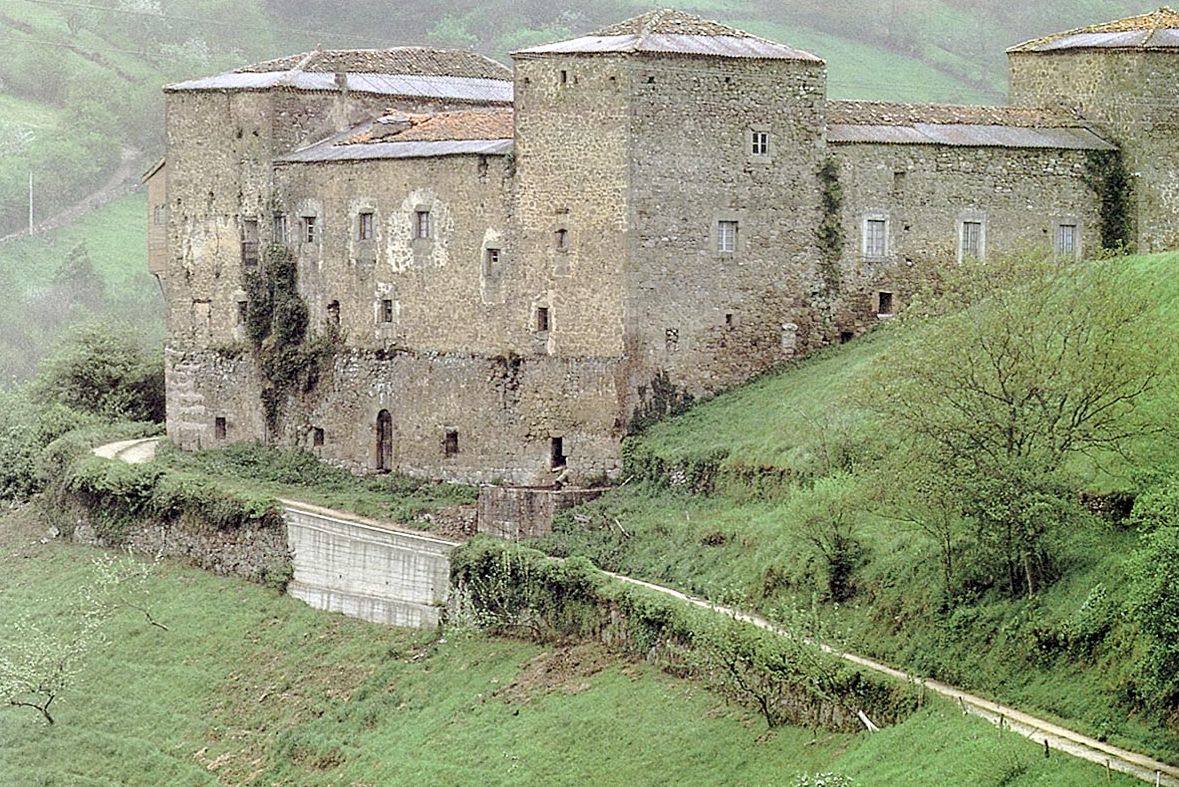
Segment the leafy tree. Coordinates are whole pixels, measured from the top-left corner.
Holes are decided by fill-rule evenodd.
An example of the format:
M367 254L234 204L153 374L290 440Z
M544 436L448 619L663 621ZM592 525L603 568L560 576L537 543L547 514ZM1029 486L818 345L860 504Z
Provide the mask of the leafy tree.
M1138 668L1138 690L1146 704L1179 715L1179 519L1143 535L1143 546L1135 553L1130 565L1129 606L1131 614L1148 641Z
M39 398L47 402L57 402L71 408L113 419L163 422L165 413L164 384L162 358L147 355L134 339L115 327L89 323L72 331L45 362L34 386Z
M1174 333L1155 311L1148 288L1115 263L1069 264L1045 258L1015 258L967 264L945 276L942 293L922 296L906 320L916 323L910 339L900 344L887 366L871 373L862 397L892 432L893 450L905 468L892 486L907 489L913 473L941 480L939 494L973 525L973 537L994 579L1011 592L1033 593L1052 575L1051 536L1072 510L1066 469L1072 456L1128 452L1135 437L1162 431L1159 407L1141 406L1156 395L1173 362Z

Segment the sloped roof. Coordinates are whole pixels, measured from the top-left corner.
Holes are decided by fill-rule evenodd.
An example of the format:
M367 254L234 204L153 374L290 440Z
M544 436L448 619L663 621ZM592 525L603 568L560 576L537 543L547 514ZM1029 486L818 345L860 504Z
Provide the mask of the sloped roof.
M255 73L297 70L312 73L362 73L429 76L441 76L511 80L512 74L508 67L486 56L471 51L426 48L422 47L398 47L386 49L323 50L301 53L238 68L234 73Z
M1089 26L1047 36L1022 43L1007 50L1011 53L1030 52L1048 52L1081 49L1146 49L1179 50L1179 13L1166 5L1153 12Z
M970 106L857 101L830 101L828 105L828 142L834 144L860 143L983 147L1112 150L1114 146L1090 130L1078 119L1060 111L1028 107Z
M365 123L278 159L280 163L347 161L404 158L427 158L461 154L503 155L511 151L513 144L513 116L510 110L466 110L427 114L392 113L376 120Z
M797 60L821 63L821 59L804 51L759 37L744 31L677 10L665 9L647 13L602 29L594 33L569 40L524 49L513 53L514 58L553 54L595 54L628 53L662 54L779 60Z

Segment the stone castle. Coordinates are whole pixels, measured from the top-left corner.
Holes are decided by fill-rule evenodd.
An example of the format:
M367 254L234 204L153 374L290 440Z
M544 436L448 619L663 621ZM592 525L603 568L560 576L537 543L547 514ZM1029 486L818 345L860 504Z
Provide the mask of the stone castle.
M166 87L166 159L148 174L150 265L167 298L167 434L184 449L255 440L304 448L359 472L398 471L424 477L521 485L581 484L620 473L620 441L635 424L735 384L824 344L848 340L901 309L917 275L962 259L1038 247L1077 257L1123 242L1144 251L1179 248L1179 12L1164 10L1028 42L1010 49L1011 105L988 107L829 100L823 59L683 12L656 11L576 39L515 52L512 69L472 52L420 49L314 51ZM263 374L246 332L251 306L247 284L275 245L290 249L313 335L332 335L338 345L315 382L285 393L276 419L263 412Z

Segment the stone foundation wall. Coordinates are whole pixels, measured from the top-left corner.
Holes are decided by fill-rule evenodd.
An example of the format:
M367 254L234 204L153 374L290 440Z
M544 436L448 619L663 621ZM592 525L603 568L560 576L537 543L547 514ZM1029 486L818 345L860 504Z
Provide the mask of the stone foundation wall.
M478 503L478 532L515 541L540 537L551 533L554 517L562 511L592 501L604 493L606 489L547 489L512 487L485 486L480 488Z

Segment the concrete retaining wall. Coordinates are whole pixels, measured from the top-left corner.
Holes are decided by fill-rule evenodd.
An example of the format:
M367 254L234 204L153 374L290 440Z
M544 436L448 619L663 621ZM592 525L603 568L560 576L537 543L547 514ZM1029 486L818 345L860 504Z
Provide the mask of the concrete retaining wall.
M288 541L293 554L294 576L287 593L317 609L337 612L375 622L407 627L429 628L437 625L449 593L450 553L458 544L426 534L398 529L358 517L343 518L339 513L306 505L285 503Z

